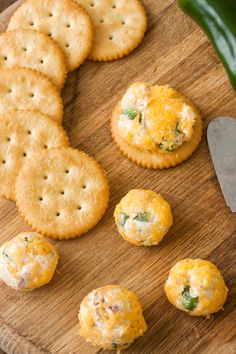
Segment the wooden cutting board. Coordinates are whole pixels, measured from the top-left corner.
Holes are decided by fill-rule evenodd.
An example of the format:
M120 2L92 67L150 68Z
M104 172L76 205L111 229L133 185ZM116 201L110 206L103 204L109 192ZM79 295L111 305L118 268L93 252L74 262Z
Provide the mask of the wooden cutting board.
M212 166L205 135L199 148L192 158L178 167L163 171L151 171L140 168L121 155L111 138L109 122L113 106L130 83L137 80L143 80L161 84L169 84L191 97L199 107L205 119L205 130L210 120L219 115L231 115L236 117L236 96L231 88L223 68L206 38L196 25L179 10L174 0L144 0L149 20L149 27L143 43L135 52L124 59L108 63L87 62L77 71L69 75L63 93L65 108L64 126L68 133L72 147L81 149L95 157L107 171L111 190L110 206L103 219L91 232L76 240L56 243L60 253L60 261L58 271L49 285L27 294L18 293L0 283L0 347L7 353L23 354L46 353L75 354L102 353L79 337L77 315L81 300L91 289L108 284L120 284L135 292L141 300L149 329L145 336L135 342L126 352L138 354L187 353L227 354L236 352L236 258L235 219L225 204ZM202 318L192 318L174 308L166 299L163 288L170 267L179 260L187 257L206 258L216 263L222 271L230 291L224 310L209 320ZM152 248L138 248L127 243L118 235L112 215L116 204L131 188L147 188L160 192L170 201L174 216L174 225L160 246ZM0 214L1 242L8 240L20 232L30 230L20 217L14 203L0 199ZM0 32L5 30L9 17L18 4L18 2L0 15Z

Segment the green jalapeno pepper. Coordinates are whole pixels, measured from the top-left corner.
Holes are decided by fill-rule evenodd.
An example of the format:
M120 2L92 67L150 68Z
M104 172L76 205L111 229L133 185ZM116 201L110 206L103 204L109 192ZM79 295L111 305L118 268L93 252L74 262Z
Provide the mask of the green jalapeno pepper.
M236 0L177 0L179 7L194 20L204 31L210 40L223 64L228 74L229 78L234 90L236 90Z

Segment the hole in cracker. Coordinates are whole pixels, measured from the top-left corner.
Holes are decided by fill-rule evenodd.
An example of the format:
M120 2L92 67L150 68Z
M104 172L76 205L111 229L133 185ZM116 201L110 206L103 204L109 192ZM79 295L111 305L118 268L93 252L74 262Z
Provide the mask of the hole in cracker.
M125 25L126 23L123 19L121 22L122 25Z
M5 56L3 58L6 62L8 58Z
M31 93L30 96L32 99L34 97L34 93Z
M45 175L44 174L43 179L47 180L49 178L47 177L49 176Z
M50 37L52 37L52 34L50 33L47 35Z
M2 164L6 164L6 160L3 159L2 162Z
M80 206L78 206L78 210L81 210L83 208Z
M34 26L34 23L32 22L31 21L30 26Z
M66 45L65 43L65 47L68 48L69 46L68 42Z
M66 27L69 28L72 26L69 24L67 24Z
M56 215L58 218L60 216L60 212L57 212Z
M51 13L49 13L49 17L53 17L53 14Z
M60 194L63 195L66 193L64 191L60 191Z
M9 88L8 93L12 93L12 89L10 89Z
M30 135L31 135L32 131L31 133L31 130L27 130L27 134Z
M44 62L43 58L42 60L41 58L40 63L43 64Z
M40 196L39 201L43 201L43 198L41 197Z
M109 37L109 40L113 40L113 36L111 34Z
M93 2L91 2L90 5L92 7L94 7L95 3Z
M45 143L44 148L45 149L49 148L48 147Z
M115 9L117 6L114 4L113 6L112 4L112 8Z
M23 155L25 157L28 155L24 152Z
M11 141L10 137L7 137L7 141L10 142Z
M26 49L28 48L24 47L21 49L26 52L28 50Z
M100 23L104 23L104 19L100 19Z
M82 187L84 189L88 188L87 187L86 184L83 184Z
M66 172L64 173L69 174L69 170L68 169L64 171Z

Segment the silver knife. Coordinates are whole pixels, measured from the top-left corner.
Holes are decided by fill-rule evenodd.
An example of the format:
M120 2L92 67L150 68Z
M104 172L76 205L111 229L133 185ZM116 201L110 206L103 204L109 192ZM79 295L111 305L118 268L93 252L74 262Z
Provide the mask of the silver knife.
M226 116L217 118L210 123L207 130L207 136L209 148L211 155L216 174L223 194L228 207L230 207L232 212L236 212L236 119Z

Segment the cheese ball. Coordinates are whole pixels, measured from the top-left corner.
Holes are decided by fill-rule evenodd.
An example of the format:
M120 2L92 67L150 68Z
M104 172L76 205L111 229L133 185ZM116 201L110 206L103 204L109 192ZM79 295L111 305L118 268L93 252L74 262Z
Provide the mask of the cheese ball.
M173 219L169 203L160 195L150 190L135 189L128 192L122 199L115 209L114 216L118 231L124 239L132 244L139 246L150 246L157 245L163 238L169 230L173 222Z
M156 85L152 86L150 83L138 82L133 84L128 88L121 101L121 114L118 120L118 127L120 136L130 145L144 151L155 152L171 152L176 150L185 142L191 140L195 121L199 115L195 107L189 99L169 86L160 86Z
M0 248L0 278L9 286L17 290L26 291L32 290L48 283L52 278L58 262L59 257L56 248L45 239L44 237L37 233L33 232L26 232L20 234L4 244Z
M168 278L165 284L165 290L167 297L172 304L177 308L188 313L190 316L204 316L208 317L212 314L217 312L222 309L227 297L228 290L226 286L223 278L220 272L215 265L208 261L199 259L185 259L177 263L171 270Z
M79 318L80 326L80 335L87 339L86 341L90 342L95 346L105 349L121 350L130 346L135 339L143 335L147 331L147 326L144 318L142 312L141 304L135 294L125 289L118 285L108 285L94 290L87 295L83 300L80 306Z

